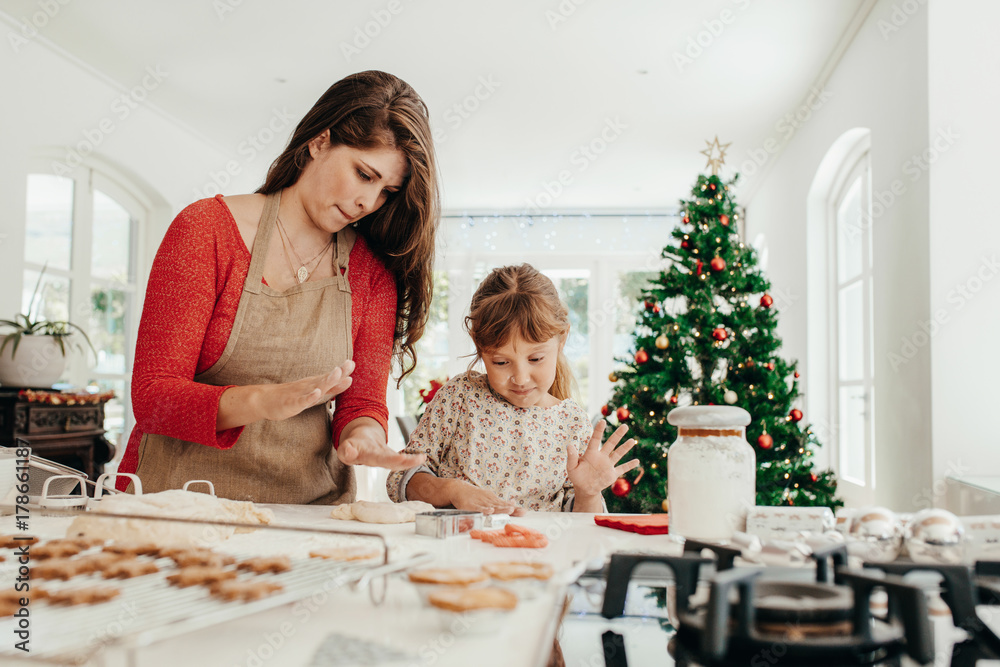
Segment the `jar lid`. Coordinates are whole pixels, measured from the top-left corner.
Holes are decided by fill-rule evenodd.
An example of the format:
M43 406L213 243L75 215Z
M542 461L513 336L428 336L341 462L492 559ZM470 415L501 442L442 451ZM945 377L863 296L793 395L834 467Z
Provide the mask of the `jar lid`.
M680 427L695 428L740 427L749 425L751 421L751 416L749 412L742 408L730 406L688 406L674 409L668 413L667 420L669 424Z

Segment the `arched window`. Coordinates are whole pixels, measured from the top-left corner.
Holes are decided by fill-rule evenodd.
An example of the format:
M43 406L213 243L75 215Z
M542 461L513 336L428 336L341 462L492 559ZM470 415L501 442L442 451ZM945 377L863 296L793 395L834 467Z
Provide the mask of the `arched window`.
M812 186L809 205L809 331L810 409L824 416L819 423L829 425L823 441L831 443L830 464L837 473L844 498L850 504L868 504L873 502L876 482L874 428L873 299L870 133L860 128L845 133L831 148L822 162Z
M34 289L44 268L35 313L48 319L68 320L86 330L98 356L73 354L61 381L73 387L87 386L115 390L116 398L105 405L107 437L121 450L133 423L130 407L130 381L140 306L138 288L140 274L137 257L150 206L135 190L124 185L122 179L83 165L70 174L55 175L39 162L27 177L22 309L27 309Z

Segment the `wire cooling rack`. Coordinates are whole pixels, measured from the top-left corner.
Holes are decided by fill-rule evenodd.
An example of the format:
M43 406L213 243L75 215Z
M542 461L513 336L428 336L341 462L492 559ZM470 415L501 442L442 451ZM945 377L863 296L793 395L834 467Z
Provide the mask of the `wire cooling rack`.
M371 533L296 526L248 525L244 523L91 512L92 517L141 519L257 529L267 531L364 538L381 543L381 558L364 561L338 561L304 557L291 558L292 566L288 572L263 574L239 573L238 580L281 584L282 590L262 599L248 602L222 600L211 595L207 587L200 585L182 588L170 584L165 577L179 570L169 558L138 557L158 564L159 572L124 580L106 580L98 573L77 576L68 581L35 581L31 587L54 592L99 586L119 588L119 596L108 602L67 607L36 601L29 604L31 623L31 654L27 656L7 642L0 646L0 655L56 664L83 664L107 646L128 642L134 645L148 644L191 631L240 618L348 585L368 588L374 604L379 604L384 596L385 575L430 562L431 554L419 553L397 562L390 562L388 549L383 536ZM13 580L18 564L9 557L0 567L0 580ZM218 551L241 560L261 555L252 549L235 550L227 548ZM0 635L12 637L17 621L13 618L0 619ZM80 516L80 511L45 508L46 516ZM81 557L101 551L99 546L77 555ZM383 578L381 588L375 583Z

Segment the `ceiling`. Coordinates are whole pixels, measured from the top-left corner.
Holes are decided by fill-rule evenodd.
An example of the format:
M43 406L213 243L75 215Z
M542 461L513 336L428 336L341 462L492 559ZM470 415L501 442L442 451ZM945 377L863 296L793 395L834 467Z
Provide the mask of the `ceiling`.
M235 158L242 142L261 131L278 110L299 118L331 83L354 70L384 69L410 82L428 104L436 133L445 207L448 211L633 211L670 209L686 193L707 159L698 152L716 135L729 146L727 175L769 138L782 139L775 125L804 101L811 86L828 74L872 4L867 0L728 0L700 1L468 0L382 0L372 1L290 0L282 4L257 0L85 0L63 5L42 31L41 39L126 89L140 81L148 65L170 74L149 100L158 111ZM0 0L0 9L15 20L39 11L37 0ZM741 187L744 203L755 187L753 177ZM268 147L276 154L285 135Z

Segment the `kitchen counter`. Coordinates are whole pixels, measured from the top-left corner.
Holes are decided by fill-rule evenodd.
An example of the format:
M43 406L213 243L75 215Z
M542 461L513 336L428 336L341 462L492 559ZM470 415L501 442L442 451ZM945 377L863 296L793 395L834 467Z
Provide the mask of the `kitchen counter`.
M445 624L421 603L414 588L400 575L388 575L384 602L376 607L367 591L341 585L295 602L165 639L162 632L142 636L129 632L130 620L144 613L121 603L120 620L110 624L108 634L115 639L87 664L98 666L163 667L181 665L245 666L278 665L285 667L312 665L313 656L331 633L370 641L401 654L402 659L383 663L393 665L546 665L562 613L566 586L581 570L582 562L599 562L612 551L680 552L675 540L666 536L643 536L595 526L592 514L531 513L514 521L546 533L550 543L545 549L501 549L464 536L440 540L414 534L414 524L379 525L329 519L329 507L303 506L268 506L275 512L277 524L366 532L383 536L388 544L391 562L423 552L432 554L432 564L465 566L503 560L546 562L556 567L558 581L536 599L522 600L515 612L488 622L491 628L467 627L460 623ZM248 535L236 535L215 550L267 554L302 550L301 541L316 535L260 530ZM69 518L34 517L31 529L42 537L62 537ZM32 624L43 625L45 605L33 606ZM13 532L13 517L0 517L0 534ZM3 656L4 665L39 664L32 660L10 660ZM10 630L0 627L5 642L12 643ZM383 591L378 579L375 593Z

